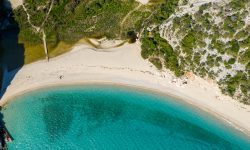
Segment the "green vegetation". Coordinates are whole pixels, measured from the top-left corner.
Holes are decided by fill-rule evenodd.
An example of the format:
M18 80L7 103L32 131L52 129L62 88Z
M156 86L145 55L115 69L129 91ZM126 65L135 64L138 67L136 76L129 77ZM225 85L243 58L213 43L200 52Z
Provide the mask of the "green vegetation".
M250 27L244 23L245 18L250 12L245 7L250 5L248 0L239 1L237 0L233 0L225 6L215 6L211 3L203 4L195 14L186 14L173 18L171 25L165 28L165 30L159 28L173 11L170 8L169 14L164 14L165 10L160 7L156 14L160 16L156 18L157 22L153 18L150 24L155 26L152 31L144 31L143 35L141 39L142 45L142 57L145 58L158 57L164 59L165 67L173 71L178 77L187 71L192 71L197 75L203 77L207 76L218 81L223 92L245 103L250 104L250 89L249 85L250 75ZM168 34L168 39L177 39L177 41L168 42L164 37L159 36L160 29ZM220 73L224 70L228 70L228 76L220 76ZM178 11L177 7L174 3L169 3L168 6L175 9ZM219 17L217 24L213 17ZM185 6L185 1L180 4ZM162 4L162 5L166 5L167 2ZM245 66L246 70L241 65ZM214 11L213 9L218 9Z
M182 39L181 43L181 47L182 45L183 50L187 55L188 56L190 57L193 52L193 50L192 50L196 41L195 35L194 35L193 31L191 31Z
M178 76L184 75L183 74L183 70L178 61L178 53L176 53L172 47L168 42L168 41L160 37L159 33L158 28L153 29L155 30L149 32L149 31L144 30L144 31L141 38L142 46L141 45L142 50L141 54L144 59L151 58L151 55L154 59L155 57L163 59L164 61L165 67L169 68L172 71ZM156 26L159 25L169 17L174 11L178 5L178 0L167 1L161 0L163 1L150 1L153 3L157 4L155 8L153 9L154 11L151 16L147 21L147 26L151 26L152 25ZM153 63L158 69L162 65L159 61L153 61Z
M168 41L160 37L159 33L156 31L153 32L146 32L144 33L144 37L141 39L142 43L142 51L141 53L143 58L145 59L150 57L151 56L162 58L164 61L165 66L175 73L177 77L183 75L183 71L181 67L178 62L178 53L175 52L172 47L168 42ZM157 68L159 67L158 63L154 63L156 62L152 63L155 64Z
M153 55L153 54L156 49L156 44L154 43L154 39L150 37L146 37L141 39L142 43L142 44L141 48L142 46L141 56L145 59L146 59L150 56Z
M54 1L53 6L47 20L44 24L44 30L46 35L46 39L50 55L53 54L59 54L62 52L57 52L59 43L62 42L67 45L71 45L75 43L82 38L96 38L105 37L114 39L115 38L129 38L132 43L135 39L136 32L139 32L139 27L130 28L129 30L126 28L121 31L120 24L122 20L128 13L131 10L138 6L139 4L133 0L84 0L80 1L76 0L65 0L63 1ZM42 46L42 37L41 33L36 33L29 23L27 19L27 15L22 6L14 11L16 21L18 22L20 27L19 40L20 42L24 43L26 51L26 64L36 60L44 57ZM50 5L47 0L33 1L35 0L26 0L25 5L27 12L30 16L30 20L32 24L36 26L40 26L44 22L47 13L49 9ZM120 32L125 32L124 36L120 37ZM138 20L140 23L143 18L139 18Z
M163 67L161 62L159 58L149 58L149 61L156 66L157 69L161 70L162 68Z
M250 1L246 0L239 0L241 1L237 0L232 0L229 4L231 8L233 8L235 10L239 10L246 7L246 3Z
M247 50L239 54L239 58L238 61L243 64L247 64L250 60L250 49Z
M240 48L239 44L237 40L232 40L234 41L231 41L227 44L231 46L230 47L227 51L230 55L237 56L238 53Z

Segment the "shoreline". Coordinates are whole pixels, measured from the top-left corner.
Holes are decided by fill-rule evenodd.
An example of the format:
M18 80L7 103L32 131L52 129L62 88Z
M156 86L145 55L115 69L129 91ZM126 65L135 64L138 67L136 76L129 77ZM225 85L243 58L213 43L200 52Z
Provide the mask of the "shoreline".
M48 85L43 85L31 88L32 89L27 89L23 91L11 96L12 97L8 97L4 103L0 103L3 108L7 107L10 102L15 101L15 98L38 90L42 90L48 88L68 87L73 86L115 86L125 88L131 88L140 91L149 92L153 94L161 96L165 98L172 98L170 99L189 107L193 108L199 111L200 112L210 115L211 117L215 117L216 120L220 121L224 124L228 126L229 126L237 131L242 135L247 137L250 138L250 131L247 129L242 127L238 124L229 118L226 118L226 117L207 107L201 106L199 104L192 102L187 98L184 98L178 95L171 93L166 92L166 91L153 88L144 86L133 85L131 84L118 83L107 81L89 81L85 82L67 83L52 83Z
M16 75L7 89L0 102L0 106L4 106L17 96L39 89L49 87L68 85L105 84L132 87L161 94L161 95L173 98L180 102L190 105L197 109L208 113L214 116L220 120L227 123L234 128L239 130L242 133L250 138L250 106L238 102L227 96L222 95L216 85L198 77L193 80L188 80L188 84L184 85L170 82L174 79L179 80L166 70L161 71L157 70L153 65L146 60L143 60L140 55L140 48L138 43L136 44L126 44L120 47L112 48L110 52L96 51L92 48L86 45L76 45L73 50L58 57L51 59L50 62L40 61L26 65L18 71ZM218 95L220 99L216 99Z

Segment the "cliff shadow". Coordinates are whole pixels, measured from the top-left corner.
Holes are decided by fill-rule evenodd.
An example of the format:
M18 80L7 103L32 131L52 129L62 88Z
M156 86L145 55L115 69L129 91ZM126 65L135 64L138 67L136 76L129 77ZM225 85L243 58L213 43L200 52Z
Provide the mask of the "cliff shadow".
M4 150L7 149L5 150L9 149L7 147L7 142L12 142L10 141L15 140L13 138L8 131L5 125L4 119L3 119L4 117L1 111L2 109L1 105L0 107L0 150Z
M8 87L18 71L24 64L24 46L23 44L18 42L18 35L20 31L19 25L18 24L15 20L13 16L13 10L12 10L10 2L7 0L0 0L0 90L1 88L0 95L0 100Z
M18 42L18 35L20 31L19 25L18 24L15 20L13 16L13 10L12 10L10 2L7 0L0 0L0 100L4 94L5 93L7 88L11 83L16 74L19 70L24 64L24 45ZM5 125L2 112L0 110L0 149L6 149L6 137L11 137L9 138L13 139L10 135Z

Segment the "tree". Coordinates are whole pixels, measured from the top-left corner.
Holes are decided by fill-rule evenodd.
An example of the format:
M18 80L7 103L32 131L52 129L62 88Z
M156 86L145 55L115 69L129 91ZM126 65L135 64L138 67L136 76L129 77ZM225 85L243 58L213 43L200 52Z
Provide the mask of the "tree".
M25 12L26 12L27 18L28 21L33 30L36 34L42 34L42 38L41 36L43 42L44 50L46 57L47 61L49 61L48 49L46 41L46 37L45 30L44 31L46 24L47 20L49 16L54 4L54 0L50 0L48 4L49 4L48 6L46 1L39 1L33 2L35 1L30 1L28 0L27 3L27 4L31 10L37 10L36 12L33 11L31 16L29 12L28 13L29 9L26 8L25 4L22 4L22 7ZM43 9L44 10L40 12L39 9ZM47 10L48 11L44 11L45 10ZM36 19L31 19L34 18ZM34 24L33 22L34 20Z

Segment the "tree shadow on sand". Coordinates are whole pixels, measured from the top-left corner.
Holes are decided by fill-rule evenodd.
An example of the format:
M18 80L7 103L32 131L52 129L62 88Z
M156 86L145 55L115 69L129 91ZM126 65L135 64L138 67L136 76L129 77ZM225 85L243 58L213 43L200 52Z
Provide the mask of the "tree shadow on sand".
M18 35L20 30L19 27L18 23L14 20L13 15L13 10L12 10L10 2L7 0L0 0L0 100L4 94L5 93L7 88L11 83L16 74L24 64L24 45L19 43L18 42ZM4 117L0 109L0 135L1 147L0 149L4 149L3 146L6 146L5 137L8 132L5 126L5 121L4 123L3 117Z

